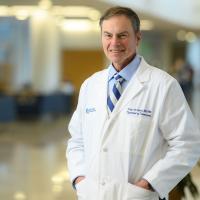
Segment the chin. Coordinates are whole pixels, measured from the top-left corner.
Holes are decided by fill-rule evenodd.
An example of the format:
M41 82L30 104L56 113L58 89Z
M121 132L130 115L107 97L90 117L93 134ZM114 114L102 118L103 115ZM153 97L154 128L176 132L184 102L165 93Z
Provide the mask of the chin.
M111 60L113 64L117 64L117 65L122 62L119 62L122 60L111 59Z
M124 56L114 55L113 54L109 56L109 59L113 61L114 62L118 62L122 61L123 57Z

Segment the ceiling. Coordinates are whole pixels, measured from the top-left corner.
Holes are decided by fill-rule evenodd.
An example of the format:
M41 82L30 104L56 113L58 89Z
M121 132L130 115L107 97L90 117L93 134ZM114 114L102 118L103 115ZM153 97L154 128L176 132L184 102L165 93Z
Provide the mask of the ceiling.
M53 5L66 6L76 5L78 6L82 5L92 7L98 10L102 13L109 7L116 4L124 6L128 6L134 9L139 15L141 19L147 19L152 20L155 25L153 30L165 31L172 32L173 33L181 29L184 29L188 31L194 31L199 34L200 32L200 25L194 26L190 26L186 24L188 23L181 23L175 16L176 11L174 13L171 8L171 12L167 9L162 10L162 5L166 7L166 4L158 4L160 5L157 11L156 10L155 6L151 6L158 2L156 1L158 0L136 0L132 1L128 0L89 0L52 0ZM39 0L1 0L0 5L12 6L15 5L38 5ZM164 14L163 15L161 14L165 12L163 11L167 12L170 17L166 18ZM166 1L170 2L173 0L162 0L162 2L166 2ZM188 0L191 2L197 0ZM188 1L186 0L182 0L181 2ZM172 22L173 20L173 15L174 17L174 22ZM184 18L183 14L181 18ZM184 11L187 13L187 10ZM172 9L176 10L176 8ZM177 10L177 12L181 12L179 11ZM143 2L143 4L140 3ZM180 8L181 10L181 5Z
M101 1L113 3L123 6L127 6L132 8L138 12L149 14L149 16L153 16L156 18L162 19L166 21L187 27L195 30L200 30L200 1L198 0L161 0L163 1L157 0L136 0L132 1L128 0L101 0Z

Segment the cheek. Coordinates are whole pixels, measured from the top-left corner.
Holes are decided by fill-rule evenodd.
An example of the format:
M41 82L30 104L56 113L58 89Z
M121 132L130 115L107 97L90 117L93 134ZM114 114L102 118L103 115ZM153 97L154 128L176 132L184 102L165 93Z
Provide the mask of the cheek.
M135 44L134 41L126 40L125 40L120 44L123 46L127 49L128 49L132 48Z
M102 45L104 50L106 50L108 47L108 41L104 40L102 40Z
M127 45L127 49L131 52L135 51L136 47L138 42L135 40L136 41L129 42Z
M103 46L104 53L106 53L108 50L107 44L104 43Z

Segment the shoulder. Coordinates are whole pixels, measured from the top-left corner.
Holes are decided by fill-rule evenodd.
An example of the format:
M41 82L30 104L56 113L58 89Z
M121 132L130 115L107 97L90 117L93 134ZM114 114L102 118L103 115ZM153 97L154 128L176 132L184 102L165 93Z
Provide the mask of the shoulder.
M152 87L156 90L156 87L160 94L161 94L162 98L172 98L176 96L176 97L178 96L182 98L182 99L184 98L182 93L182 89L181 89L180 85L177 80L165 71L159 68L152 66L150 66L152 72L151 75L151 82Z
M176 81L176 79L170 75L170 74L163 70L163 69L152 66L150 66L152 71L152 76L153 78L157 78L160 82L170 81L171 82Z
M147 73L149 73L152 81L156 81L158 83L164 83L169 82L167 83L176 82L178 81L168 73L165 71L160 67L156 67L149 64L145 61L143 60L142 64L144 69L146 69Z
M90 76L82 83L81 88L84 89L82 88L87 88L89 84L90 85L93 85L97 83L101 82L106 79L107 79L108 75L108 69L106 69L96 72Z
M156 90L156 88L160 90L158 91L166 92L171 88L178 88L180 87L178 81L173 77L165 71L163 69L153 66L149 64L143 59L142 59L140 68L139 76L138 76L140 80L146 82L149 86L155 90Z
M108 73L108 69L104 69L104 70L99 71L95 73L88 78L89 81L98 81L102 80L103 77L107 77Z

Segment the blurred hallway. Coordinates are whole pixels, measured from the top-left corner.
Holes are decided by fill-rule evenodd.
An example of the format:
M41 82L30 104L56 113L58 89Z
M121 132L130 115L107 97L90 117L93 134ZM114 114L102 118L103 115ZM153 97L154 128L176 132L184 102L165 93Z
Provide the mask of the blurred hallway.
M151 0L147 7L147 0L132 1L118 0L87 0L83 1L77 0L26 0L1 0L0 5L0 200L76 200L75 195L68 178L65 153L67 141L69 134L67 130L71 109L74 105L81 83L90 75L104 68L109 63L102 51L100 29L98 25L100 16L108 7L120 5L132 8L140 15L141 23L142 41L138 51L149 63L172 74L175 60L181 58L191 64L195 75L194 79L195 88L191 107L195 117L200 125L200 58L200 20L200 0L166 1ZM200 166L193 169L193 179L200 191ZM186 200L193 200L188 191ZM48 117L49 113L55 115L53 119Z
M66 170L65 147L66 149L67 134L66 130L67 124L66 116L52 121L18 122L10 124L0 124L0 199L5 200L27 200L71 200L75 199L72 193L72 190L68 181Z
M0 199L5 200L74 200L76 199L71 187L68 177L66 167L65 151L67 138L69 137L67 130L66 131L69 118L64 116L50 121L20 121L10 124L0 124ZM199 124L200 121L200 108L199 104L200 94L200 89L196 89L194 94L193 105L194 114L197 118ZM195 167L193 171L193 181L197 184L200 192L200 167ZM188 193L186 200L192 200L191 195Z

